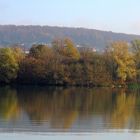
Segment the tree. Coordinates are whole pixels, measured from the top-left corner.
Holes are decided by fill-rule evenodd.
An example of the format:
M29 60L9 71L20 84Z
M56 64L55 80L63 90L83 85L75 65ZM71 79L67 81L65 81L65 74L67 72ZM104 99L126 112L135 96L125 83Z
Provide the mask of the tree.
M47 59L51 59L54 55L53 54L53 50L46 45L38 44L40 45L33 45L30 50L29 56L33 57L37 59L45 59L43 60Z
M14 54L14 56L18 64L20 64L21 61L25 58L25 54L23 50L24 49L22 49L18 47L14 47L12 48L11 48Z
M58 52L57 54L52 48L50 48L46 45L34 45L30 50L29 57L35 60L36 61L32 61L32 65L34 65L34 67L36 70L34 77L35 77L35 74L37 78L41 77L39 75L42 75L44 78L46 83L49 84L62 84L63 82L63 64L61 62L61 58L59 54L58 56ZM40 62L38 63L33 63L35 62ZM31 69L30 73L32 71ZM38 74L37 73L38 70ZM24 69L24 66L23 67ZM38 80L39 82L39 79Z
M118 41L120 42L115 42L113 43L108 47L106 52L109 57L107 58L112 59L108 61L112 62L108 65L111 65L112 69L110 68L108 69L111 69L114 77L115 74L115 79L121 81L119 82L123 84L128 79L133 79L135 77L136 73L135 63L133 54L129 51L129 47L127 43L126 42Z
M80 54L78 50L75 46L73 42L69 39L64 39L62 40L54 40L52 44L55 51L59 53L61 55L65 57L66 57L77 60L80 58Z
M132 46L132 50L134 54L134 58L136 65L137 81L138 80L139 82L140 78L140 40L135 40L131 42Z
M19 61L17 56L18 54L13 50L15 49L7 48L1 48L0 51L0 82L7 83L11 82L11 80L15 80L17 78L17 74L19 69L18 61Z
M25 60L24 58L20 64L20 69L18 75L18 81L22 83L32 83L30 84L34 83L35 84L40 83L44 83L46 76L47 72L46 70L44 61L40 60L42 59L37 59L33 57L26 57Z

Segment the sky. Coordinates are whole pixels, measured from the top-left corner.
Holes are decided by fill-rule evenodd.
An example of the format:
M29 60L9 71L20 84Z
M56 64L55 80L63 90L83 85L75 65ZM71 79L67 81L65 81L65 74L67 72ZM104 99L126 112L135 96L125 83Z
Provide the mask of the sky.
M0 0L0 24L5 25L9 24L22 25L45 25L56 26L77 27L81 27L102 30L109 31L126 33L133 34L139 34L140 36L140 0Z

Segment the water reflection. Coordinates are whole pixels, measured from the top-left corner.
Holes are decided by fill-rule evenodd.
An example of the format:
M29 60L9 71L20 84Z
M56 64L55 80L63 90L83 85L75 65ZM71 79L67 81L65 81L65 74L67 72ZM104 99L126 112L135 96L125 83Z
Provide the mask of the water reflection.
M105 89L101 88L97 89L79 88L56 88L34 87L22 87L16 88L4 87L0 89L0 130L5 131L17 131L48 132L82 132L91 132L96 131L100 132L108 130L120 129L139 130L140 128L140 96L138 91L129 91L125 89Z
M15 119L13 120L15 120L19 117L20 113L20 109L18 101L17 94L16 90L9 89L8 87L4 87L6 88L1 88L0 91L0 118L5 120L7 121Z

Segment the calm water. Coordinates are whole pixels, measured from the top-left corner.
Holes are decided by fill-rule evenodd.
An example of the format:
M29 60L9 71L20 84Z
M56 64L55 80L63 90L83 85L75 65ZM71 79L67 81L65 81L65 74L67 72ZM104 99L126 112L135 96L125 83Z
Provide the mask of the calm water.
M95 88L91 89L87 88L58 88L36 87L21 87L15 88L5 87L1 87L0 90L0 139L28 139L47 139L66 139L79 138L80 140L93 138L98 139L118 139L127 140L131 139L136 140L140 138L140 91L133 90L117 89L101 88L97 89Z

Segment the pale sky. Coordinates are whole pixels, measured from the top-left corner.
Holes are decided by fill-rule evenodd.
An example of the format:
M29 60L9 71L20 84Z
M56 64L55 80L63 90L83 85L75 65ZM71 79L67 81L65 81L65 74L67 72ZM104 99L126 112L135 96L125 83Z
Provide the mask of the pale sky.
M110 31L127 33L140 34L140 0L0 0L0 24L5 25L5 24L28 25L46 25L57 26L78 27L82 27L103 30Z

